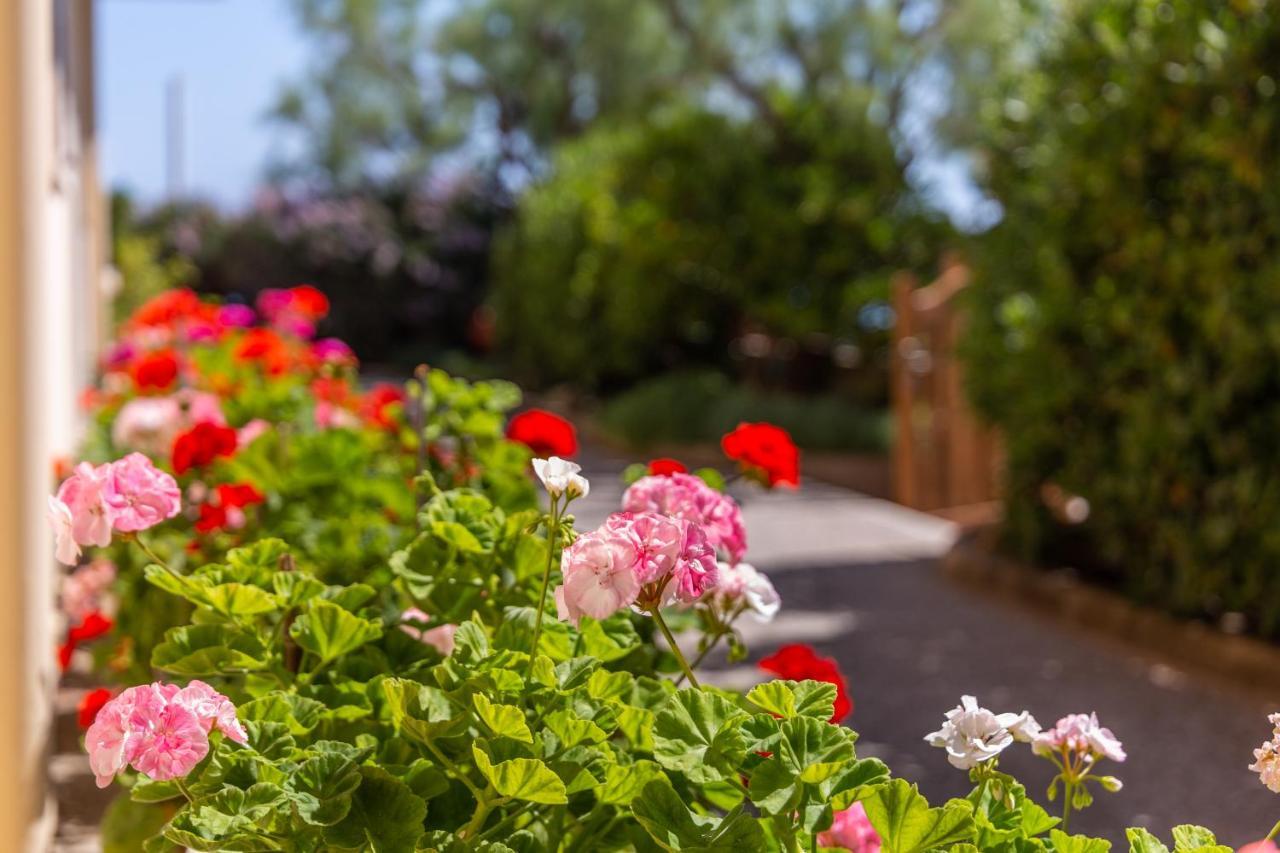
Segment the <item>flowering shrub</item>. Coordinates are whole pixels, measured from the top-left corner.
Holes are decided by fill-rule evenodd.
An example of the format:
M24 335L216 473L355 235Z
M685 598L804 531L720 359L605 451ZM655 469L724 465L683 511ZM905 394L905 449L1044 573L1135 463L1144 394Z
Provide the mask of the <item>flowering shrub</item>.
M116 454L71 468L49 505L59 559L77 565L88 547L109 549L67 575L62 598L69 625L64 658L107 636L98 671L138 686L91 691L78 711L97 784L124 783L131 817L107 826L158 826L145 850L414 851L677 850L1104 851L1107 843L1066 834L1071 815L1091 803L1092 789L1119 790L1119 781L1095 772L1100 761L1124 761L1121 743L1091 715L1070 715L1043 732L1029 713L993 714L967 696L928 739L974 781L973 794L936 807L877 759L857 757L847 681L834 662L803 646L786 646L760 662L776 678L742 694L699 683L697 665L724 641L733 660L745 656L738 621L773 618L782 603L769 579L749 564L741 510L716 471L689 473L673 459L636 473L616 512L593 531L578 532L571 509L591 488L579 465L555 455L537 459L503 422L519 394L505 383L466 384L425 368L399 393L357 390L350 351L306 340L321 299L306 291L267 298L268 326L173 292L140 308L93 399L100 425L89 450ZM1053 816L997 765L1002 753L1022 741L1059 769L1047 798L1062 796L1061 817ZM769 459L792 459L784 434L769 433L767 457L741 448L742 431L726 445L747 476L766 484L795 483L796 475L773 476ZM134 383L129 366L151 347L180 347L179 388ZM1181 826L1173 831L1178 850L1213 849L1210 833ZM1275 739L1255 756L1264 781L1275 782ZM689 661L671 625L696 632L698 655ZM1153 836L1130 829L1133 850L1165 850Z

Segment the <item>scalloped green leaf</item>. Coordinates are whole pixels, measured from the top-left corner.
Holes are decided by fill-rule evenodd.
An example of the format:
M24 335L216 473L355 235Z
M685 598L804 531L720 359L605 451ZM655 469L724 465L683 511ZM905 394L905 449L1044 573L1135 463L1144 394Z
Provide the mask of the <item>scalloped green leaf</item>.
M482 694L477 693L472 698L478 716L494 735L508 737L524 743L533 743L533 737L522 710L516 706L493 703Z
M531 802L554 805L567 803L566 784L542 761L529 758L517 758L494 763L479 745L473 744L472 750L476 763L482 774L501 795Z
M313 599L308 606L307 612L298 617L290 628L290 633L301 648L316 655L322 663L327 663L352 651L382 635L382 627L380 623L356 616L337 604L321 599Z
M971 804L962 800L953 800L938 808L930 808L927 801L912 784L900 779L896 779L876 789L863 803L869 819L881 838L883 853L919 853L950 844L972 840L975 829Z

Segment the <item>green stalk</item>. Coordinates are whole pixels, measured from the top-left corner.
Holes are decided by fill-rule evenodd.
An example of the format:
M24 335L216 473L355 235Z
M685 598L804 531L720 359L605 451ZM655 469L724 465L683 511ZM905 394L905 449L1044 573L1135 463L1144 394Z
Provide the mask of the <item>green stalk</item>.
M674 637L661 614L659 607L656 603L650 611L651 614L682 668L684 675L695 689L701 689L699 684Z
M1274 840L1278 836L1280 836L1280 822L1277 822L1275 826L1271 830L1266 837L1265 840Z
M538 605L536 610L535 625L528 667L531 674L533 663L537 656L546 600L552 568L554 563L555 546L560 520L560 509L558 496L553 495L551 499L547 532L547 560L545 565Z

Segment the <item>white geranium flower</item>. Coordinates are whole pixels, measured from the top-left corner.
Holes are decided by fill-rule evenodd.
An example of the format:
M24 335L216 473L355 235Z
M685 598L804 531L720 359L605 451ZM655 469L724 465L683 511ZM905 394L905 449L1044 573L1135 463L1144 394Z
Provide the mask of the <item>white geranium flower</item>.
M718 577L717 586L713 594L726 603L741 601L745 602L750 613L759 621L767 623L771 621L780 609L781 598L767 576L745 562L730 564L722 561L718 563Z
M550 495L557 497L564 495L570 498L585 497L589 492L589 481L579 474L581 467L574 463L556 456L545 459L534 459L532 463L536 474Z
M974 696L962 696L962 704L948 712L942 728L924 738L930 745L945 749L950 763L960 769L969 769L981 762L993 759L1016 740L1028 743L1039 731L1039 726L1028 712L996 714L978 705Z

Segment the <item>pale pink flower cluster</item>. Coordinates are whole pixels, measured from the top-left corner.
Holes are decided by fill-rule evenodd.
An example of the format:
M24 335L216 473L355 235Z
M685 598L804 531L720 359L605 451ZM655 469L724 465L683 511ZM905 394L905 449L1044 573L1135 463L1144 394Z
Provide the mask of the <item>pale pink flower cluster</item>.
M1094 761L1105 758L1122 763L1127 758L1121 743L1110 730L1100 725L1096 713L1084 714L1070 714L1058 720L1054 726L1039 733L1032 741L1033 750L1037 755L1046 756L1065 753Z
M209 735L215 728L228 738L242 744L247 743L247 733L237 718L235 706L224 696L202 681L194 680L184 688L158 682L148 685L129 688L103 706L85 735L85 744L98 787L105 787L128 765L158 782L185 776L208 754Z
M646 512L623 512L611 515L599 529L583 535L562 551L563 584L554 591L559 617L577 624L583 615L602 619L636 602L643 590L648 590L648 596L665 604L677 602L692 603L715 586L717 575L715 552L700 526L687 520Z
M1272 738L1253 751L1255 761L1248 769L1258 773L1263 784L1273 792L1280 793L1280 712L1269 715L1269 720L1273 726Z
M61 608L71 624L79 624L91 613L99 613L111 609L106 606L105 598L116 576L116 566L109 558L98 557L74 571L63 579L60 591L60 602Z
M113 531L128 533L144 530L178 514L181 507L180 491L172 476L156 468L148 458L140 453L132 453L119 460L98 466L83 461L60 486L57 495L49 498L49 519L55 533L57 559L67 565L76 565L83 546L105 546L110 544Z
M743 562L732 564L721 562L718 566L718 581L716 587L708 594L724 612L731 612L740 605L744 605L746 611L759 621L770 623L781 607L781 598L768 577L749 563Z
M879 853L881 846L880 837L873 827L861 802L856 802L847 808L834 814L831 827L827 830L819 833L817 839L819 845L824 848L842 848L853 853Z
M693 523L702 529L708 542L731 563L739 563L746 551L746 534L739 506L733 498L714 489L698 477L683 472L664 476L647 476L638 480L628 488L623 497L622 506L624 511L654 513Z
M154 457L168 457L176 436L199 423L211 423L218 426L226 426L226 420L217 395L191 389L183 389L171 395L136 397L125 404L116 416L112 428L112 440L116 447L138 450Z
M449 657L454 649L454 637L458 627L454 624L445 624L432 628L424 628L431 620L430 615L418 608L412 607L405 610L401 615L400 630L421 642L434 647L442 656Z

